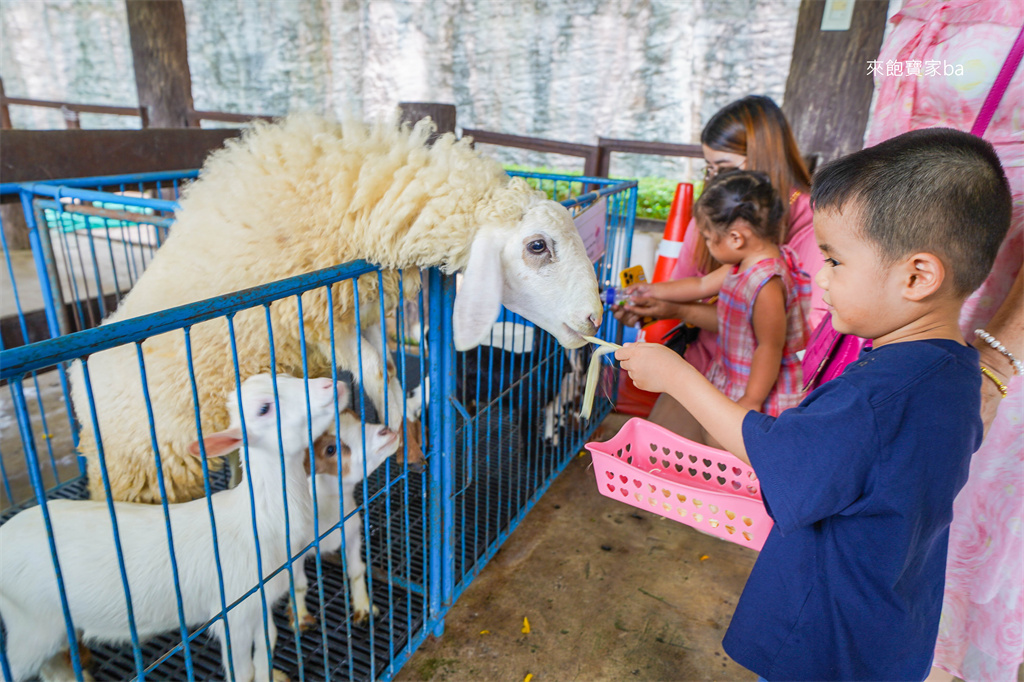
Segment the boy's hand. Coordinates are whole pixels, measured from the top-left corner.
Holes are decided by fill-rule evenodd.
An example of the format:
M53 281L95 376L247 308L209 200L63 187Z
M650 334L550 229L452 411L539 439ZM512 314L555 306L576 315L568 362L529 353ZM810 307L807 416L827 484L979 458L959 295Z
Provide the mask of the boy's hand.
M679 380L679 373L687 363L681 356L663 345L648 343L632 343L615 352L615 358L620 362L620 366L626 371L635 385L642 390L658 393L667 392L674 379Z

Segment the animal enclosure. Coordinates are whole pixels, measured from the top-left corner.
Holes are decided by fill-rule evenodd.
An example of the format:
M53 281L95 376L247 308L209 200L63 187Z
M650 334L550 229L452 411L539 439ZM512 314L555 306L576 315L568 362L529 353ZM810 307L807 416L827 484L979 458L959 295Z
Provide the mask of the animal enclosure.
M425 271L423 289L390 314L382 310L374 342L387 349L403 392L403 417L422 425L423 471L408 465L402 449L355 486L355 507L331 527L318 527L311 542L289 549L288 558L232 601L221 587L214 615L198 619L186 611L188 583L177 578L190 559L170 552L176 608L174 622L156 637L142 637L133 619L128 588L119 594L128 614L125 644L92 644L89 671L98 679L220 679L224 674L221 647L210 636L250 599L260 600L266 615L257 635L270 644L273 620L278 633L272 665L295 679L390 679L429 634L442 632L446 612L579 449L614 402L614 373L606 372L591 421L576 420L589 351L563 349L552 336L504 310L484 345L461 353L453 349L452 310L458 278ZM33 278L20 277L5 244L8 283L16 309L5 313L0 379L14 414L0 445L0 523L37 504L52 539L50 500L85 498L88 485L74 453L81 423L93 419L93 409L75 415L68 396L67 372L80 362L88 385L89 355L118 346L133 348L136 376L146 387L146 340L162 334L179 335L188 347L193 326L216 323L230 340L235 318L248 314L265 320L274 368L271 307L288 305L298 314L319 295L330 303L344 287L381 287L382 271L364 262L349 263L228 295L98 327L146 266L173 227L175 200L193 173L3 187L20 194L33 244ZM636 185L600 179L524 174L530 182L578 213L595 204L605 217L603 253L594 263L599 282L608 282L628 261L636 197ZM356 612L345 536L340 558L319 549L321 538L355 522L372 606L363 623ZM60 626L72 641L76 636L74 588L61 580L76 578L53 541L44 562L61 597ZM351 449L366 447L368 431L380 420L364 392L360 370L348 375L331 362L331 378L350 381L353 408L366 428L361 443L346 443ZM294 574L304 570L310 584L306 605L317 623L300 633L293 628L286 609L295 601ZM131 587L124 544L131 536L117 533L120 510L106 503L121 585ZM204 463L205 506L229 485L229 470ZM170 522L172 505L163 504L158 532L171 546L182 531ZM288 592L277 604L265 595L275 574L287 576ZM161 425L147 398L153 457L159 457ZM599 336L614 340L619 332L613 317L606 315ZM207 570L220 576L233 558L221 555ZM6 632L1 663L6 677L12 677ZM83 659L72 646L71 663L81 680ZM239 379L237 352L224 356ZM38 292L38 304L27 303L30 288ZM305 545L313 546L312 557L303 561ZM200 404L192 378L192 405ZM196 407L197 436L202 415Z

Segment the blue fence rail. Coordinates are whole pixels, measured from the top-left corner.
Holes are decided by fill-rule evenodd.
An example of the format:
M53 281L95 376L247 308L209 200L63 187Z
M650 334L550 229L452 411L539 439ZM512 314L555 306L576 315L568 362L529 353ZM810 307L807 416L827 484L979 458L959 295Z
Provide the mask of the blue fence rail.
M354 519L360 527L369 591L378 610L366 626L353 622L352 589L345 575L346 559L334 564L314 540L315 562L296 550L278 570L289 575L289 604L296 600L294 575L304 571L308 579L310 612L318 614L318 626L304 633L293 632L282 604L265 606L280 632L272 663L295 679L390 679L429 633L442 633L445 613L568 463L614 402L614 373L607 372L590 422L576 419L590 350L565 350L550 335L504 310L487 343L469 352L454 352L451 323L456 279L430 271L423 290L381 323L380 333L402 384L405 414L421 425L426 467L421 473L393 457L356 487L356 508L316 531L320 539ZM0 377L13 405L16 424L8 425L0 452L0 524L22 509L56 499L81 499L87 495L84 471L74 456L80 424L94 413L74 414L68 396L68 369L107 349L141 344L159 334L187 335L192 326L260 309L295 296L301 313L302 294L381 274L371 264L356 262L146 316L81 331L68 330L93 326L114 307L173 227L173 203L154 194L176 196L192 173L158 176L86 179L60 185L3 186L0 190L20 192L33 239L36 274L52 295L45 315L49 340L6 343L0 354ZM221 677L221 651L204 636L265 583L254 581L250 591L230 603L224 598L213 617L194 623L179 610L178 624L155 638L127 637L131 645L93 647L93 674L98 677L200 679ZM628 262L637 185L594 178L519 173L578 214L603 198L606 222L605 255L594 264L600 281L607 282ZM203 470L207 498L229 485L227 472ZM64 233L86 242L76 250L58 248L68 259L47 255L44 244L60 244ZM363 424L380 421L367 397L356 390L354 403ZM116 282L104 278L126 252L140 255ZM152 238L147 244L117 241L146 225ZM96 294L112 297L97 313L90 318L85 300ZM74 611L64 599L63 625L70 638L75 637ZM599 335L613 340L622 333L608 314ZM80 273L65 268L76 262L92 265L87 293ZM51 541L49 563L59 578L61 565ZM81 659L74 647L69 656L80 680ZM139 350L136 374L145 379L145 362ZM18 286L8 253L5 249L11 286ZM171 543L175 532L168 521L162 531ZM159 429L146 396L152 431ZM0 660L9 677L9 650ZM332 376L348 376L332 362ZM266 621L260 636L270 639ZM192 376L193 402L198 389Z

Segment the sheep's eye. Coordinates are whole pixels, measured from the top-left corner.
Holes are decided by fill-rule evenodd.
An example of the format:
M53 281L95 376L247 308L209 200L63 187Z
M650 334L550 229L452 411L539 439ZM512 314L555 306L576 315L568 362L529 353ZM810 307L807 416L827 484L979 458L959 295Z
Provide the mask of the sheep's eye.
M325 454L329 457L335 455L337 450L335 445L330 445L325 448Z
M260 407L258 411L258 416L264 416L269 413L272 404L268 402L264 402Z
M537 255L541 254L547 251L547 247L546 243L542 240L536 240L529 243L527 247L530 252Z

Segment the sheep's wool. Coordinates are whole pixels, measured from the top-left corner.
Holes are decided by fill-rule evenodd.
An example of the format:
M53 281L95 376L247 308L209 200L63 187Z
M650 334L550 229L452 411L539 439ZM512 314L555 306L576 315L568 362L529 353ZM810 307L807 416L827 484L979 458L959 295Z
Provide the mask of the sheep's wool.
M465 266L478 224L519 220L527 206L544 197L521 180L509 180L498 163L475 152L468 141L444 134L429 148L425 142L435 127L428 121L400 127L394 117L370 126L354 122L335 123L310 115L296 115L274 124L259 123L208 158L197 181L186 189L174 228L146 271L107 322L133 317L362 258L385 268L381 293L376 274L362 276L358 283L362 326L379 324L378 294L382 293L388 310L398 305L398 268L404 268L403 290L408 297L419 291L419 267L438 266L451 273ZM88 365L112 493L118 501L155 502L160 499L148 420L134 344L91 355ZM142 347L168 501L183 501L203 495L201 465L186 449L197 436L183 332L172 332L148 339ZM352 285L347 280L332 287L334 310L329 312L323 288L303 295L302 323L308 350L308 376L329 376L331 352L329 316L333 314L338 367L358 368ZM227 322L216 319L191 328L191 349L205 434L220 430L229 423L225 403L235 382ZM234 330L241 380L271 369L265 313L261 308L234 316ZM298 305L294 296L271 305L277 371L305 375L301 354ZM83 428L80 450L87 457L91 496L103 498L103 486L81 366L72 371L72 397Z

